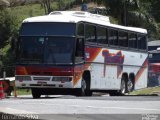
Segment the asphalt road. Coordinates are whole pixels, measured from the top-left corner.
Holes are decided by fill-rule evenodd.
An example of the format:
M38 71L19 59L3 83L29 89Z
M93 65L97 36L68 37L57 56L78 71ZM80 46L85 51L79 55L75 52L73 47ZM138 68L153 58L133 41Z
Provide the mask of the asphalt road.
M19 96L16 98L9 98L1 100L0 101L0 112L12 114L20 114L35 115L31 117L38 117L39 119L56 120L160 120L160 96L127 96L113 97L106 95L95 96L89 97L62 96L60 95L58 96L52 96L46 97L44 96L40 99L34 99L33 100L31 96ZM4 119L7 116L3 116Z

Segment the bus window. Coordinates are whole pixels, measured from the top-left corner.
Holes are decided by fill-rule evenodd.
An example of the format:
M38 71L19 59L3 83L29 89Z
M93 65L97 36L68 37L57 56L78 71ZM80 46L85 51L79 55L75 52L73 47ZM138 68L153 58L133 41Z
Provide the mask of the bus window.
M138 49L145 50L146 50L146 36L144 35L138 35Z
M119 34L119 46L124 47L128 47L128 33L120 31Z
M80 36L84 36L84 25L85 24L81 23L79 25L78 23L77 35Z
M97 27L96 31L97 33L97 42L100 43L104 44L108 44L108 41L106 35L106 31L107 33L106 28L101 27Z
M76 45L75 58L75 62L82 62L84 59L84 39L82 38L77 38Z
M118 44L118 31L117 30L109 29L108 34L109 32L109 43L110 45L114 45L117 46Z
M87 25L86 23L85 28L85 35L86 41L91 42L96 42L95 31L95 26L91 25Z
M129 48L133 48L137 49L137 35L132 33L129 33L128 37L129 43Z

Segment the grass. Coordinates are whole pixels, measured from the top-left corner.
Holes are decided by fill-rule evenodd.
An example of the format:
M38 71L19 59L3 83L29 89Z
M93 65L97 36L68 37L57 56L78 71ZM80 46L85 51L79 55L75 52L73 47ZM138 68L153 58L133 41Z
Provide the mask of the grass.
M31 95L31 90L29 89L17 89L16 91L18 96L21 95Z
M39 4L30 4L28 5L23 6L19 6L11 8L10 7L10 12L18 18L19 25L20 24L21 24L22 21L26 18L35 16L44 15L45 13L44 9L40 7L42 6Z
M160 94L160 87L149 87L151 88L146 88L134 91L129 94L131 95L151 95Z
M43 7L42 8L41 4L37 4L39 3L35 4L29 4L22 6L20 6L9 8L10 12L14 15L18 17L20 23L21 22L23 22L21 21L25 19L25 18L37 16L45 15L45 11ZM51 7L53 10L54 12L54 10L58 10L58 3L56 2L52 2ZM63 2L65 3L62 3L66 5L71 3L75 1L76 0L64 0Z

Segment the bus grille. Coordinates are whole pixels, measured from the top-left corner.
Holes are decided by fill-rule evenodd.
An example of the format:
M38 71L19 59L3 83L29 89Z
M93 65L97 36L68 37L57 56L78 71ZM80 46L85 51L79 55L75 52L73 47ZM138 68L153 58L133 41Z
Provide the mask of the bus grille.
M52 77L33 77L33 80L39 80L46 81L50 81L50 78Z

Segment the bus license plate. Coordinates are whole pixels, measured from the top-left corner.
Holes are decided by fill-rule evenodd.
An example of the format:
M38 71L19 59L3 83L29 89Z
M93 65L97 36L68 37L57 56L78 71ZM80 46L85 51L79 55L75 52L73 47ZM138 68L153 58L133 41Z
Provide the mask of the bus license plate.
M47 83L48 82L38 81L37 84L40 85L46 85Z

